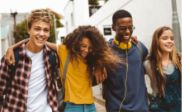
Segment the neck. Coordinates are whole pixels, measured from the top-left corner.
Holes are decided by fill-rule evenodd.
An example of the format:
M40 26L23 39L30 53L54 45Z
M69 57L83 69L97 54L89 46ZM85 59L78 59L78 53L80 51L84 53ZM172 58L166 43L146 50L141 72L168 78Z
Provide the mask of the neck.
M169 57L169 53L162 53L162 60L170 60Z
M132 47L132 43L129 41L125 42L127 41L123 42L123 41L120 42L115 39L113 41L119 48L124 50L129 49Z
M43 48L39 48L35 46L32 46L34 45L30 42L32 41L28 41L27 45L26 43L26 48L30 51L34 53L40 52L42 49Z
M169 64L170 62L171 64L171 61L169 57L169 53L163 53L162 56L162 65L165 66Z

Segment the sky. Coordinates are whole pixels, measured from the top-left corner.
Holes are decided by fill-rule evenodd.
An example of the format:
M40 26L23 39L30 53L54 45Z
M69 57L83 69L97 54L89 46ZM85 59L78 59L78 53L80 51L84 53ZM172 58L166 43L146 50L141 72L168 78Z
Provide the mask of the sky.
M64 15L64 14L63 10L65 5L67 1L68 0L0 0L0 13L10 13L11 11L13 12L17 11L18 13L25 12L29 12L33 9L42 8L50 8L63 15Z

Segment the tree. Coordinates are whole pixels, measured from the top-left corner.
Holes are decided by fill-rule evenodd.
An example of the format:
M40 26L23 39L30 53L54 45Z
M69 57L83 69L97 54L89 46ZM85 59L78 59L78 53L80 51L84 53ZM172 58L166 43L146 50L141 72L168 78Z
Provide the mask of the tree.
M99 4L98 0L89 0L89 5L97 5L95 6L99 5Z
M60 21L61 18L62 20L62 16L54 11L50 9L46 9L49 10L52 16L52 18L51 22L53 23L53 27L51 29L50 33L50 37L48 39L49 42L56 42L56 38L55 31L56 29L54 28L63 27L63 25ZM27 21L26 19L24 20L20 23L15 26L14 36L15 42L15 43L24 39L28 38L29 36L27 30Z

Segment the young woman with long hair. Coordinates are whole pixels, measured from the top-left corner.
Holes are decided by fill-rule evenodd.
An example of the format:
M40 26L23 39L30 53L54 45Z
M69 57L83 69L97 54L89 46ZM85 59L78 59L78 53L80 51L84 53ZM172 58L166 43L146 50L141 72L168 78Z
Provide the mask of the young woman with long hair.
M180 112L181 110L181 67L180 58L178 54L177 53L174 40L174 36L173 31L170 27L164 26L162 26L155 31L153 35L151 47L149 56L147 60L146 60L144 64L146 69L146 73L149 75L151 87L152 89L152 93L149 97L150 101L149 107L151 112Z

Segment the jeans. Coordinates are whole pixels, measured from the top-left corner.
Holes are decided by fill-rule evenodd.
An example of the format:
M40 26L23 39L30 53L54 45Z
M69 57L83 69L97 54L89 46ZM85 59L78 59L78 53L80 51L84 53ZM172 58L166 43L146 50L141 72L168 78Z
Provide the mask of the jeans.
M64 112L96 112L96 109L95 104L75 104L67 102L66 103L65 107Z

